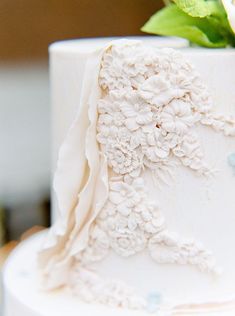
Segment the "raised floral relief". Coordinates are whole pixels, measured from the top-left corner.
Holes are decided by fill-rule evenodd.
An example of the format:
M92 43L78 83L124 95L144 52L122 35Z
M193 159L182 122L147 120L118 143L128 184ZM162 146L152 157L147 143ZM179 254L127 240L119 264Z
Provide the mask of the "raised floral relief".
M161 208L149 199L143 177L143 173L148 169L152 172L155 183L162 182L167 184L167 177L181 164L202 176L208 176L213 174L213 169L207 163L195 127L200 124L206 125L222 132L227 136L235 136L235 119L214 114L212 108L212 100L195 69L187 62L179 52L171 49L158 49L151 47L146 47L141 44L136 44L123 47L113 46L104 53L101 67L99 81L103 94L98 103L98 110L97 139L103 152L114 175L109 177L109 197L103 209L93 224L92 229L99 232L95 237L93 232L90 237L90 246L80 255L81 261L85 262L99 260L111 249L121 256L128 257L148 248L151 257L158 263L169 263L194 265L203 271L218 273L213 254L196 241L184 238L177 234L168 231ZM98 245L101 251L96 251Z
M152 312L159 312L159 307L165 299L161 293L153 292L145 297L138 295L136 290L119 280L107 279L91 270L94 263L103 260L111 250L120 256L126 258L144 251L158 264L189 265L205 273L215 274L219 272L213 253L198 241L169 230L160 201L157 201L158 185L164 186L174 181L174 173L180 165L201 178L214 176L214 170L205 158L200 138L196 126L203 125L227 136L235 137L235 118L214 113L212 100L199 75L190 63L186 61L183 55L175 50L158 48L144 45L140 42L116 42L104 51L99 71L99 99L95 98L89 106L85 103L87 112L92 107L91 114L99 114L90 118L86 133L86 155L89 174L84 184L83 174L79 179L79 185L84 186L78 193L79 198L73 215L69 217L66 233L60 234L57 243L43 258L47 277L53 288L65 285L86 302L96 302L118 307L143 308ZM151 175L156 188L154 201L149 197L146 173ZM228 157L228 164L234 169L234 153ZM66 194L63 205L70 201L70 194ZM58 192L63 195L65 189L63 185ZM71 141L72 149L78 144ZM81 125L78 119L76 127ZM67 159L64 164L68 167Z
M70 285L70 291L84 301L88 303L97 303L104 304L111 307L119 308L144 309L148 309L148 301L143 297L137 294L135 289L127 285L123 282L119 280L113 279L106 279L100 276L96 273L80 266L80 267L76 265L72 267L72 272L70 275L70 279L68 280ZM156 299L154 301L152 298L150 307L152 308L151 312L155 312L157 309L155 305Z

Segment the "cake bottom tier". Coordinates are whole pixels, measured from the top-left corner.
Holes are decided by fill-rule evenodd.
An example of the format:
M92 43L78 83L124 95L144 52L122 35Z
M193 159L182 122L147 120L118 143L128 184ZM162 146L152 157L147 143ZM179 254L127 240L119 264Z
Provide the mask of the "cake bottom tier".
M4 311L3 316L76 316L80 315L85 316L135 316L148 316L152 314L144 311L129 310L118 308L113 308L101 305L93 304L87 304L83 302L64 289L57 290L52 292L46 292L41 289L39 279L37 273L37 266L36 262L37 252L40 247L44 232L40 233L21 243L12 253L6 263L3 273L4 305ZM226 316L235 316L235 302L229 301L218 305L208 304L205 306L188 306L183 308L165 311L161 310L153 314L157 316L181 316L185 315L189 316L193 315Z

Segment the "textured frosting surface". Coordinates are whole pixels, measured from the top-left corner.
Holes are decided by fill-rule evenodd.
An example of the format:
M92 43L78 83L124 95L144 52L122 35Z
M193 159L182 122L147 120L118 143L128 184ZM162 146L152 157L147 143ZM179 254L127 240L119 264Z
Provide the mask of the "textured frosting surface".
M39 257L45 280L46 287L51 288L66 285L83 300L117 306L148 309L153 312L160 307L194 303L201 304L223 300L233 295L233 284L229 278L235 258L231 253L234 236L233 228L235 216L233 206L235 201L232 188L234 184L235 107L232 103L232 95L223 98L224 85L218 86L218 80L209 79L218 90L209 92L207 84L184 55L174 50L154 48L135 41L115 41L104 49L96 52L88 59L78 114L68 133L60 152L55 180L55 186L61 217L51 230ZM176 285L172 287L172 282L178 284L182 279L182 294L178 293ZM231 259L226 259L225 246L230 249ZM220 231L221 242L215 240ZM195 290L188 292L196 281ZM223 235L222 227L227 231L227 236ZM198 64L202 66L202 59L198 58ZM232 91L229 83L228 91Z
M36 262L37 252L40 247L44 234L40 233L19 245L13 252L8 260L3 273L4 297L4 316L63 316L67 315L74 316L80 315L87 316L95 315L100 316L108 315L119 316L149 316L148 312L141 310L122 309L118 308L110 307L100 304L87 304L81 301L75 296L63 289L47 292L42 290L40 284L37 272L37 266ZM205 306L196 314L201 316L218 316L216 315L230 316L234 315L235 306L234 302L229 302L225 304L210 306L210 313L207 312ZM163 310L156 315L161 316L178 316L183 314L168 310ZM189 311L183 315L195 315Z

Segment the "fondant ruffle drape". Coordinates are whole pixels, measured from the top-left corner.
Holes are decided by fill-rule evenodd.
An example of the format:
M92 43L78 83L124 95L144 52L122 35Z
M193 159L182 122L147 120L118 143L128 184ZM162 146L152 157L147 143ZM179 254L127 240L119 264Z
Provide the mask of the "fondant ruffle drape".
M59 211L60 216L49 232L39 254L39 266L43 273L44 279L44 283L48 289L57 287L65 284L68 279L70 268L76 254L80 252L86 247L89 236L89 228L103 207L108 197L108 168L107 161L103 153L99 150L99 146L96 139L97 117L98 119L97 107L98 101L102 93L98 81L102 58L104 51L110 48L114 42L111 42L102 49L97 50L90 54L87 61L80 100L76 117L70 128L60 149L54 181L54 190L57 198ZM127 39L115 40L115 45L131 45ZM131 44L136 43L140 41L131 41Z
M98 77L103 50L99 50L91 54L87 62L81 97L76 118L69 130L60 150L54 181L54 188L58 203L59 211L60 215L58 220L49 232L45 242L39 254L39 265L43 270L48 288L55 287L62 285L66 280L68 269L73 259L73 255L85 248L88 238L88 231L91 224L101 209L107 199L108 191L108 185L107 162L103 155L100 151L96 139L97 109L97 102L101 92L98 83Z

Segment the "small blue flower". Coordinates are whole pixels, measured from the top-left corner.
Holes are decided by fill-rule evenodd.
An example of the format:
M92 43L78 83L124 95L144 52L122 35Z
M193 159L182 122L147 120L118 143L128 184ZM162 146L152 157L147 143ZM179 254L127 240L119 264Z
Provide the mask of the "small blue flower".
M162 302L162 294L160 292L154 291L155 292L150 292L147 297L147 308L148 312L152 313L156 312L159 308L159 307Z
M235 174L235 153L230 153L232 154L229 154L227 158L229 166L230 165L233 169Z

